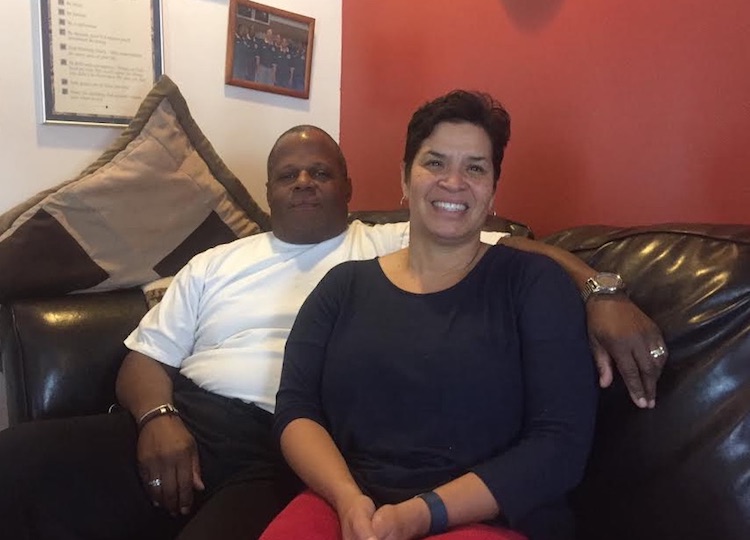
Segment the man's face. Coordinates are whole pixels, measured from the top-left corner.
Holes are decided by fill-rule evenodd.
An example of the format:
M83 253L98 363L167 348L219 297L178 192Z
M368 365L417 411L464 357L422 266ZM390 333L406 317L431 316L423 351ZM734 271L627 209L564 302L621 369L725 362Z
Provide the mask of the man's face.
M269 165L269 176L267 184L267 198L271 211L271 221L274 235L285 242L297 244L313 244L335 237L347 228L348 204L351 197L351 183L345 172L335 143L324 134L313 129L285 135L277 144Z

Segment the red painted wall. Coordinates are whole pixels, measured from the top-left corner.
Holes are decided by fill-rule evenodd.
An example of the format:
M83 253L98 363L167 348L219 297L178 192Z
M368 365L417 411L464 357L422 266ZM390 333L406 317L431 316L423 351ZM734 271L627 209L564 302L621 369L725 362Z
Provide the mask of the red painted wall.
M590 223L630 225L672 221L750 222L750 0L588 0L470 0L343 0L343 34L341 140L355 185L352 209L395 208L400 200L398 181L405 129L412 110L425 101L456 87L487 90L503 102L512 116L512 135L500 182L496 206L499 213L528 223L540 237L561 228Z

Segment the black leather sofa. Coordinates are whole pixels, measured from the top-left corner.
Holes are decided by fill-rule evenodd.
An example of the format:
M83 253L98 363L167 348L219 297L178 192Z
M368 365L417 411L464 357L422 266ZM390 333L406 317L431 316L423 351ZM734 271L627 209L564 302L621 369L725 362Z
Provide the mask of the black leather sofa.
M620 272L628 282L631 298L663 328L671 354L660 383L656 409L645 411L634 408L619 380L602 395L595 444L585 480L572 496L582 540L747 540L750 536L750 226L676 224L633 228L586 226L563 231L544 240L572 251L598 269ZM140 289L53 298L17 300L0 307L0 353L6 378L10 424L28 420L106 411L114 399L114 378L125 351L122 340L147 310ZM355 213L370 223L404 219L404 212ZM529 236L531 232L520 224L495 218L494 227Z

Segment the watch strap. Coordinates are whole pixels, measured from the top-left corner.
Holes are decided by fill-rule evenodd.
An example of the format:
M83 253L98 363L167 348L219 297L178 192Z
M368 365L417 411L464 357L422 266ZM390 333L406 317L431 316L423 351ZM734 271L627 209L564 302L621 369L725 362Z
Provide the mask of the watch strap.
M589 298L594 292L596 289L596 285L593 278L588 278L584 284L584 288L581 292L581 296L584 304L586 303Z

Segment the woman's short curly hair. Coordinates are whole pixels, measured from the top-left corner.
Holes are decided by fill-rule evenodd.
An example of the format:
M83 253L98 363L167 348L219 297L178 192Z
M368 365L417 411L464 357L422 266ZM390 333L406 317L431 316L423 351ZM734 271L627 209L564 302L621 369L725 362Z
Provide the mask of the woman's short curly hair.
M407 178L410 173L413 162L422 144L432 133L437 125L443 122L456 123L471 123L485 130L489 137L492 147L493 178L495 186L499 178L505 149L510 137L510 116L503 106L489 94L475 91L455 90L423 105L413 114L408 126L403 160Z

